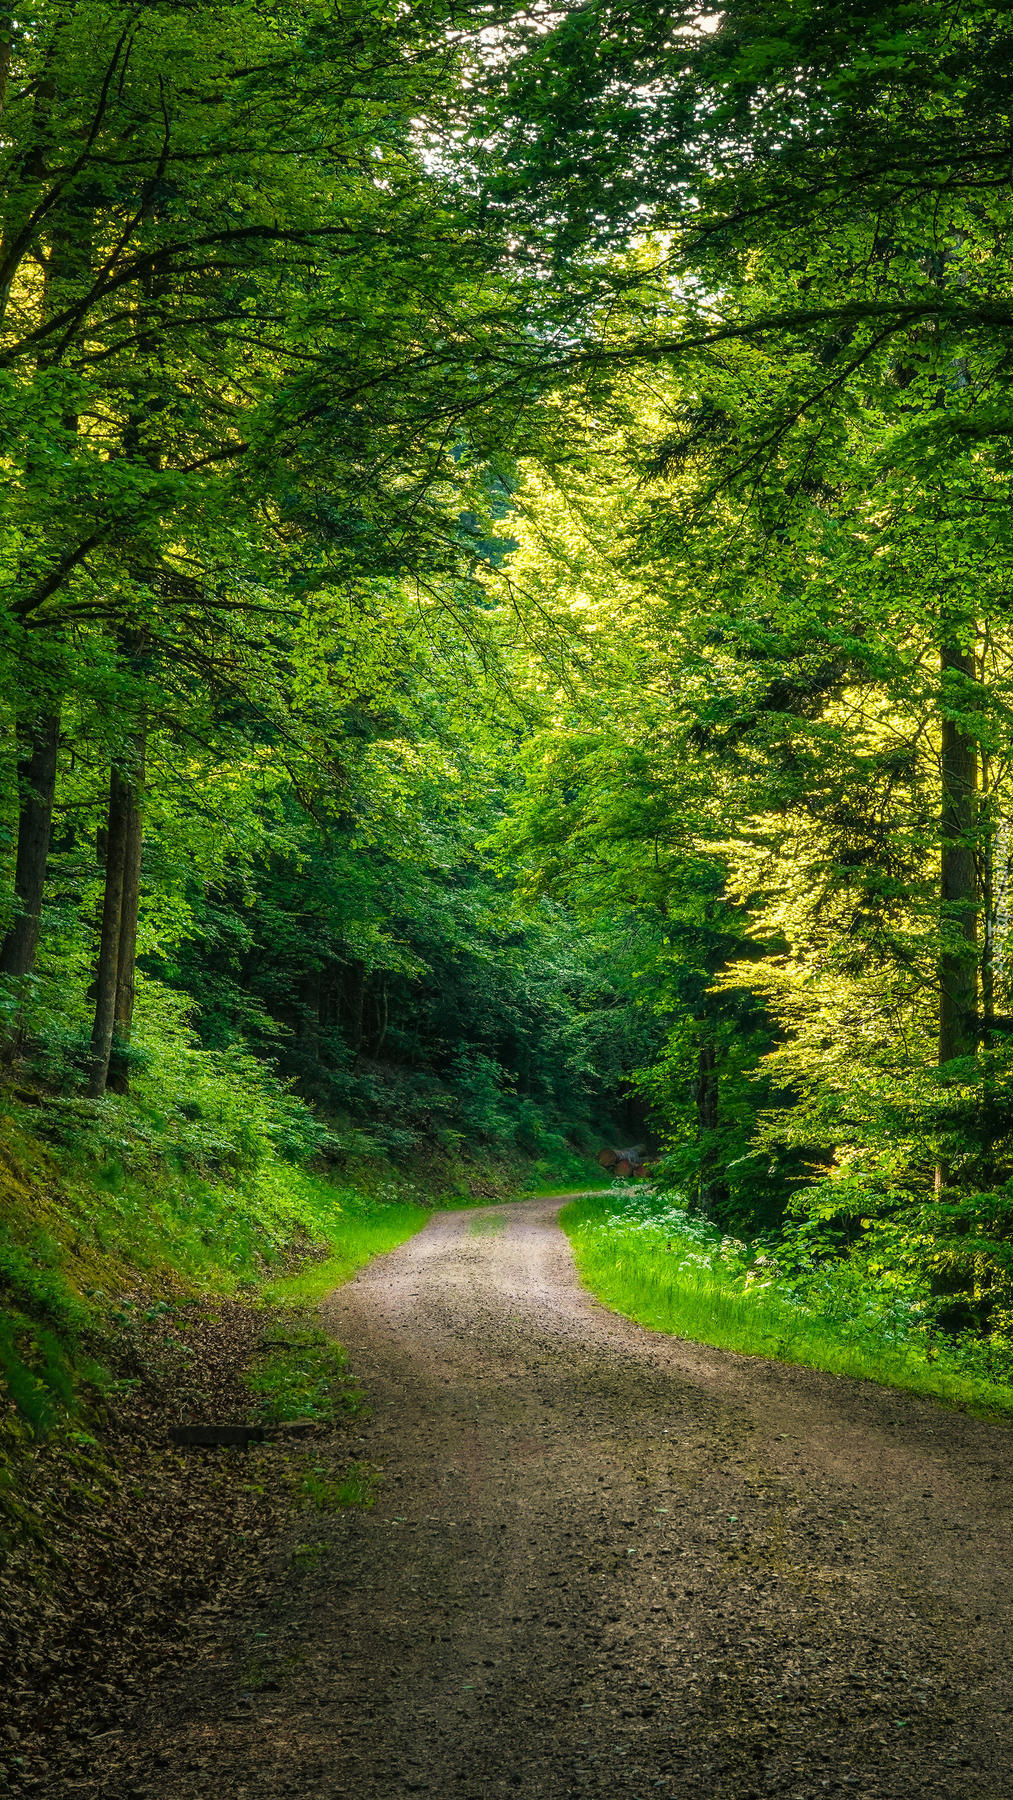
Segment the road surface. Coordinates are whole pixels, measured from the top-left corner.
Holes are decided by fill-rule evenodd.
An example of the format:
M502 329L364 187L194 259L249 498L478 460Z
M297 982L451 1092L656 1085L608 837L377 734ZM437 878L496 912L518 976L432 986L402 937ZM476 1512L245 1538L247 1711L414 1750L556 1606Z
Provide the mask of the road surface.
M1010 1575L1013 1433L906 1394L665 1338L609 1313L579 1287L554 1200L435 1215L420 1234L335 1293L323 1310L370 1399L352 1453L384 1473L373 1508L303 1516L298 1538L280 1550L255 1603L205 1630L192 1668L141 1711L128 1761L106 1792L158 1800L401 1800L413 1794L440 1800L680 1800L844 1796L866 1800L1013 1800L1013 1702Z

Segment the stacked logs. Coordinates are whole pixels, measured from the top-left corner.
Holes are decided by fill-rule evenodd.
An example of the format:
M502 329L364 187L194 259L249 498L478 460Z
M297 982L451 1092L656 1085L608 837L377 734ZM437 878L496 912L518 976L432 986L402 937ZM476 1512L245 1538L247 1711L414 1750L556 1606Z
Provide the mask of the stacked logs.
M603 1147L598 1153L597 1162L604 1169L619 1177L632 1177L640 1180L648 1175L648 1168L642 1159L642 1145L636 1145L621 1149Z

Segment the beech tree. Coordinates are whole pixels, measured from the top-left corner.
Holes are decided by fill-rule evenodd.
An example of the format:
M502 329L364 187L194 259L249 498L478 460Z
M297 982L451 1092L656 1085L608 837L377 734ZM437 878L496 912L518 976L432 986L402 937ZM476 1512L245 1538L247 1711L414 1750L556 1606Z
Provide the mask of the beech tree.
M619 369L680 370L680 396L652 451L656 468L681 460L708 470L697 505L725 491L754 514L768 536L791 531L800 496L835 485L834 458L858 404L879 415L882 460L917 476L926 551L938 540L952 483L1002 481L1009 444L1005 375L1013 323L1005 298L1010 197L1004 146L1011 105L1008 19L995 5L774 7L733 4L710 18L691 5L632 11L597 1L567 9L552 33L523 41L499 109L503 170L491 174L491 203L529 221L532 250L579 266L595 299L593 341L577 358L604 390ZM967 721L980 710L972 642L995 637L993 619L970 620L965 599L946 591L935 600L941 734L939 1054L943 1063L973 1053L979 1029L975 944L982 813L975 795L981 745ZM756 358L738 365L751 390L729 380L736 344L755 348ZM605 258L647 229L656 249ZM641 466L651 466L652 446L641 444Z
M423 113L434 127L449 107L466 17L437 4L413 11L296 6L266 15L247 5L133 8L116 0L82 0L9 19L6 36L0 349L9 462L3 507L6 647L20 682L16 702L20 807L12 915L0 953L2 971L22 984L34 965L57 775L60 715L72 695L93 695L106 710L112 774L106 843L108 888L97 962L92 1087L104 1089L114 1026L128 1030L144 703L109 665L140 632L164 688L208 681L233 706L238 625L246 680L276 688L294 613L349 582L466 567L456 517L465 504L482 506L483 421L475 399L513 392L518 332L508 288L495 275L499 245L477 231L448 185L425 173L414 136Z
M9 1056L50 1058L98 1119L143 1080L155 1017L190 1018L208 1055L257 1053L330 1114L384 1116L392 1145L469 1120L507 1136L613 1089L619 1108L650 1106L673 1186L725 1223L772 1227L797 1210L848 1240L867 1218L895 1259L997 1316L1010 1302L1011 877L1013 696L1009 239L1010 30L996 4L654 6L578 0L536 17L507 6L204 6L41 3L6 27L0 415L7 475L0 506L9 839L0 967Z

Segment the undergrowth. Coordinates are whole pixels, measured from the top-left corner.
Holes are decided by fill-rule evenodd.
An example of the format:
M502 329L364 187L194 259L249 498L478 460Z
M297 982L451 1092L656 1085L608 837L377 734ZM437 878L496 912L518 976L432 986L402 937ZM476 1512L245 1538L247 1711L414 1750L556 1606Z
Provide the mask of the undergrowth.
M574 1199L560 1214L582 1281L605 1305L648 1327L715 1346L801 1364L918 1392L976 1412L1013 1416L1013 1364L987 1346L958 1345L932 1332L914 1299L890 1285L876 1283L845 1259L782 1270L768 1249L724 1236L717 1227L647 1190L621 1190Z
M346 1352L322 1331L281 1321L261 1338L254 1366L246 1372L245 1381L254 1399L257 1418L272 1422L307 1418L322 1423L332 1423L341 1412L354 1413L362 1404L362 1394L346 1374Z
M303 1478L300 1491L305 1504L322 1513L335 1513L354 1506L368 1508L375 1504L382 1473L373 1466L360 1461L352 1461L340 1477L332 1477L319 1463L310 1468Z
M110 1389L120 1335L147 1308L177 1303L191 1296L262 1296L277 1303L310 1304L379 1253L390 1249L422 1226L429 1210L387 1170L373 1171L372 1192L343 1184L281 1156L263 1140L228 1170L174 1140L152 1154L142 1107L114 1101L94 1111L87 1132L75 1129L76 1106L47 1101L29 1106L12 1103L0 1121L0 1424L8 1440L44 1437L62 1422L90 1416Z
M0 1091L0 1431L42 1438L62 1421L86 1416L109 1390L119 1333L147 1306L218 1295L256 1295L275 1305L312 1305L375 1256L391 1250L419 1229L434 1206L482 1205L546 1185L558 1188L587 1174L589 1163L557 1132L539 1131L527 1153L490 1145L467 1153L461 1143L420 1145L408 1164L398 1168L360 1128L328 1126L265 1064L245 1052L202 1050L181 1014L156 1031L126 1096L84 1097L72 1058L46 1040ZM162 990L148 983L148 1010Z

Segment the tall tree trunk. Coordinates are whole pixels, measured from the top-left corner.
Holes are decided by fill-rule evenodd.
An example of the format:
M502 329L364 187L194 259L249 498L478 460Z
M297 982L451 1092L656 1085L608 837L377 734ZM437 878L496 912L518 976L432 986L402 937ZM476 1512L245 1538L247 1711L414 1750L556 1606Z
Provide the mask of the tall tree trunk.
M974 1054L977 1040L977 940L976 815L977 748L975 740L953 718L942 718L941 761L941 853L940 920L944 942L939 961L939 1026L938 1063ZM976 673L973 653L948 645L940 651L943 682L951 672L974 682Z
M14 8L3 4L0 8L0 114L5 110L10 74L14 40Z
M20 978L31 972L38 944L46 867L51 833L59 732L59 708L52 705L50 711L37 721L27 757L19 763L20 803L15 891L20 911L0 950L0 972ZM69 220L59 217L53 228L50 249L41 284L41 319L51 316L65 302L68 283L88 277L91 265L92 210L86 207ZM26 155L24 173L40 178L45 169L45 131L53 95L51 64L60 25L49 44L45 68L37 86L32 144ZM5 85L8 71L12 24L10 8L0 13L0 57ZM64 429L76 435L79 422L75 414L63 417ZM8 288L0 294L0 320L7 303ZM45 368L45 352L37 359L37 368Z
M99 1098L106 1090L116 1019L120 964L120 943L128 841L132 808L130 782L118 762L111 768L105 862L105 879L98 962L95 981L95 1011L90 1051L88 1095Z
M993 988L993 1003L999 1010L1008 1011L1007 945L1011 929L1011 833L1010 820L1004 809L1003 795L996 788L993 792L993 804L991 822L991 845L992 927L991 956Z
M711 1133L717 1130L719 1119L719 1085L716 1050L713 1040L708 1037L699 1046L695 1090L698 1141L701 1147L698 1183L698 1206L701 1213L709 1217L728 1193L727 1184L717 1172L714 1145L708 1141Z
M352 1053L356 1056L360 1053L363 1041L364 1015L367 981L367 976L364 964L356 963L350 967L347 985L346 1014L348 1041Z
M18 912L0 948L0 973L20 980L32 971L40 932L45 877L51 836L60 728L59 714L50 712L34 723L30 742L17 766L20 802L14 889Z
M375 1059L379 1057L386 1038L389 1015L389 1006L388 989L386 979L381 975L376 1000L376 1031L372 1054Z
M980 872L980 886L982 921L981 984L981 1039L986 1048L992 1047L994 1033L998 903L996 866L999 849L996 798L993 788L991 759L983 751L980 764L981 796L979 819L981 827Z
M142 806L144 739L139 733L135 765L128 775L124 774L125 799L123 871L112 1041L106 1086L113 1092L124 1094L129 1090L129 1059L127 1054L132 1034L136 973L136 951L143 831Z
M978 1040L978 987L977 910L979 899L977 872L977 743L956 720L943 716L941 734L941 843L940 922L943 944L939 961L939 1064L974 1055ZM943 1329L960 1329L971 1320L969 1276L960 1262L952 1262L934 1274L930 1290L945 1303L936 1316ZM940 650L944 705L963 711L968 705L967 685L977 680L974 653L949 644ZM944 1199L952 1173L943 1159L934 1172L936 1199ZM957 1236L967 1231L967 1220L955 1223ZM951 674L963 679L948 683Z

